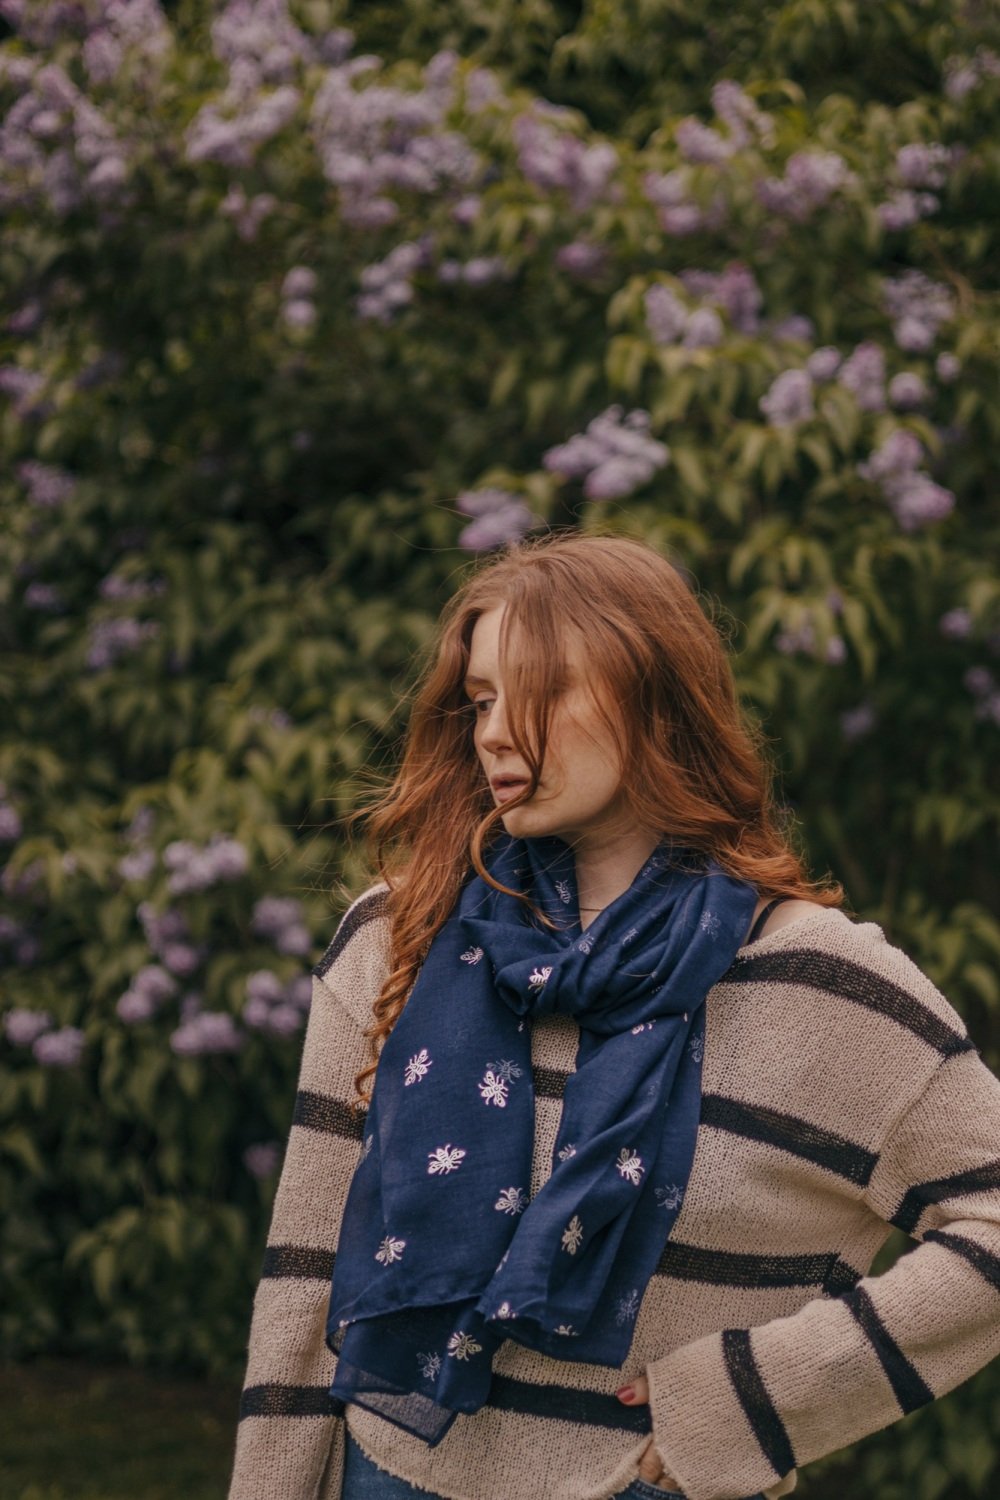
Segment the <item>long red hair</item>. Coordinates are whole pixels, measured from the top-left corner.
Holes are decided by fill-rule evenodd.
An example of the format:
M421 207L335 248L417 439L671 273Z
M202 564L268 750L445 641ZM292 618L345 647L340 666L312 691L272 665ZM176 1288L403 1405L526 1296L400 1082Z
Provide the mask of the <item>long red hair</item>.
M430 943L450 913L469 865L489 881L482 859L501 821L473 743L473 708L463 690L474 623L488 609L505 604L500 650L512 742L533 777L521 798L531 797L540 777L550 716L566 673L564 649L568 631L575 630L586 643L589 676L621 753L623 791L638 825L666 832L714 858L725 871L756 886L761 894L808 898L827 908L844 905L844 888L829 877L814 883L805 872L790 817L774 801L769 751L763 733L740 705L724 640L680 571L648 545L631 539L570 533L526 542L479 566L443 609L430 657L416 687L399 770L370 805L351 816L364 819L373 865L389 887L390 972L374 1006L370 1037L373 1061L355 1077L358 1107L371 1097L364 1085L375 1071L378 1052L402 1011Z

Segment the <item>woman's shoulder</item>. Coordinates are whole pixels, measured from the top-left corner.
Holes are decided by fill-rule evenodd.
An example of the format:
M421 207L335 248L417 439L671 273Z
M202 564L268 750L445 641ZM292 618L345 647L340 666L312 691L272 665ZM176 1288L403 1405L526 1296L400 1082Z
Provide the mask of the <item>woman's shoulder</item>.
M372 885L351 901L341 918L332 939L312 971L314 977L333 990L351 1006L351 1000L356 997L359 1010L366 1015L381 988L388 968L389 946L389 885L382 881Z
M840 908L824 907L812 901L783 902L771 916L777 918L783 907L799 909L772 927L770 920L758 940L742 948L725 979L743 982L765 981L787 995L809 999L806 1013L812 1026L839 1018L850 1031L859 1036L858 1026L874 1042L905 1038L920 1051L940 1059L974 1048L960 1015L927 972L874 921L849 915Z

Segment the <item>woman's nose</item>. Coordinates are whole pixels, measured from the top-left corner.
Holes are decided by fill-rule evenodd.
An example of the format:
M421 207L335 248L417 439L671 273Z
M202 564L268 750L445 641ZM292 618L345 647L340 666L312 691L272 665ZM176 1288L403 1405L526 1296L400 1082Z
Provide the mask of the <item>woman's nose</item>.
M499 698L494 701L481 730L480 741L483 748L495 753L512 747L505 711Z

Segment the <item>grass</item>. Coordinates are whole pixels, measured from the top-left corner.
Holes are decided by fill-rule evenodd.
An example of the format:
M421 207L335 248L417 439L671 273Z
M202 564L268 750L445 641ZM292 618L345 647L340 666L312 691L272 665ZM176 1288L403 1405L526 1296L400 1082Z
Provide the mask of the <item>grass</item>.
M0 1366L0 1495L5 1500L175 1500L223 1500L228 1485L238 1412L239 1388L210 1383L204 1379L63 1359L42 1359L22 1366Z

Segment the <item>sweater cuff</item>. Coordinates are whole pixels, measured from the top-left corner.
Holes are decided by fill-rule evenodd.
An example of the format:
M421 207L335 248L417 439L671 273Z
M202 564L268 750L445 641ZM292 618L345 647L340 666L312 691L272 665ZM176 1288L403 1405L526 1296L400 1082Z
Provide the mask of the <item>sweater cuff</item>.
M789 1493L796 1485L794 1457L762 1381L745 1330L730 1330L702 1337L647 1365L653 1440L666 1468L688 1500L742 1500L762 1492L773 1497Z

